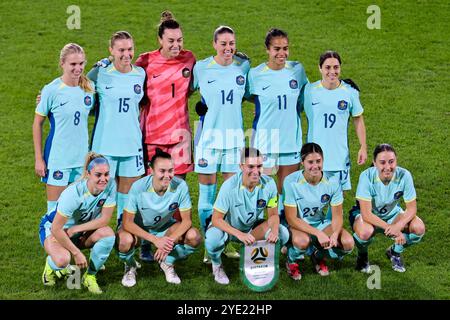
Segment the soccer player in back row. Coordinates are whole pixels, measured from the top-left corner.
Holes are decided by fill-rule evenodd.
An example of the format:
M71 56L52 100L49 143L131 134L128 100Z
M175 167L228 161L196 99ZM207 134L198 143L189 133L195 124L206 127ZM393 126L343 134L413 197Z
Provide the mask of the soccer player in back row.
M308 122L307 142L313 142L318 144L322 147L324 154L323 170L337 176L341 182L343 191L351 190L350 169L350 162L348 142L348 128L349 116L353 117L353 121L360 146L357 159L358 166L364 164L367 158L366 134L363 116L363 109L359 99L359 88L350 80L340 80L341 66L341 59L338 53L333 51L328 51L320 56L319 69L322 76L321 80L306 85L304 95L304 108Z
M146 72L146 99L141 117L141 123L145 146L145 157L150 160L155 153L156 147L172 155L175 166L175 175L184 179L187 173L193 170L191 151L191 133L189 125L188 100L192 70L195 63L195 57L191 51L183 49L183 34L179 23L175 20L170 11L164 11L161 15L161 22L158 28L158 40L161 47L156 50L141 54L136 61L136 65L142 67ZM151 173L151 167L148 172Z
M239 170L240 150L244 145L242 110L242 102L245 92L247 74L250 68L250 64L248 60L235 55L236 51L236 42L234 30L227 26L219 26L214 33L213 47L216 51L216 55L197 62L194 68L193 89L199 89L203 105L207 114L198 112L200 116L200 125L195 137L195 170L198 174L199 184L199 192L198 209L201 228L205 231L212 214L217 182L217 172L221 171L225 181ZM232 247L228 247L229 255L234 254L235 257L239 257L238 253L233 251ZM203 262L210 262L206 254Z
M239 241L245 245L250 245L259 240L265 239L273 244L279 240L283 246L289 239L289 233L286 227L280 224L277 206L277 190L274 180L269 176L263 175L263 156L256 148L247 148L242 149L240 164L241 171L223 183L214 206L212 221L206 233L205 246L212 260L212 269L215 281L226 286L230 281L224 271L221 259L221 254L226 244L232 241ZM268 219L264 220L264 212L267 207Z
M112 178L116 178L118 187L117 198L117 219L120 221L124 205L126 204L129 189L134 181L138 180L145 171L144 167L142 145L142 134L139 124L139 104L143 96L143 89L145 78L145 72L141 67L133 66L132 61L134 54L134 43L130 34L125 31L118 31L111 37L109 50L113 58L113 63L105 67L95 67L88 73L88 77L94 81L99 98L99 108L96 113L96 120L92 135L92 150L102 154L108 159L111 169L110 173Z
M48 255L42 279L45 286L54 286L57 279L69 275L72 271L70 264L72 256L78 268L88 268L82 279L83 284L91 292L99 295L102 291L97 284L96 275L109 256L115 242L114 231L108 226L115 208L116 186L114 179L110 180L108 161L102 156L91 152L87 156L82 178L64 190L58 200L56 209L42 217L39 234L41 243ZM89 263L80 249L91 248Z
M42 94L38 99L33 126L33 135L35 154L35 171L46 184L47 198L47 215L55 209L57 200L64 189L81 176L84 158L88 151L88 115L94 103L94 84L87 79L83 73L85 66L86 60L83 48L74 43L69 43L63 47L60 53L60 65L64 73L43 88ZM42 127L47 116L50 122L50 131L45 144L44 152L42 152Z
M175 20L170 11L164 11L161 15L161 22L158 28L158 40L160 48L153 51L141 54L136 61L136 65L142 67L146 71L145 96L140 122L143 134L144 150L144 159L151 159L155 153L156 147L172 155L175 167L175 175L180 178L185 179L186 174L193 170L191 146L191 133L189 125L188 100L193 67L195 63L195 58L191 51L183 49L183 35L179 23ZM143 242L141 249L141 260L147 262L153 261L150 244ZM147 174L152 172L149 166Z
M248 94L254 96L255 110L255 117L253 123L253 130L252 145L264 154L264 166L265 174L277 174L277 184L278 194L281 195L284 178L291 173L299 169L300 158L299 151L302 145L302 133L300 116L301 106L301 95L303 88L308 82L303 65L296 61L288 61L289 51L289 42L287 33L278 29L270 29L266 36L265 44L269 60L250 70L248 76Z
M140 239L144 239L152 243L157 249L154 256L164 273L167 282L180 285L181 281L175 271L174 264L177 260L183 259L194 252L201 242L201 236L199 231L192 227L191 212L191 202L187 184L184 180L174 177L174 166L171 156L158 148L151 160L153 174L142 178L134 183L130 191L130 196L123 215L123 224L119 229L119 258L126 263L125 273L121 283L125 286L130 287L136 285L136 262L134 258L135 247L140 244ZM174 216L178 211L181 218L178 222Z
M406 271L400 255L406 247L420 242L425 232L425 226L423 222L417 215L416 194L411 173L405 169L397 166L397 156L393 147L388 144L380 144L375 148L373 156L373 166L367 169L361 173L356 193L357 204L350 212L350 223L354 231L354 238L358 248L357 269L363 272L370 273L370 266L368 258L368 247L372 242L375 234L382 232L393 240L394 244L386 250L386 254L392 265L393 270L400 272ZM402 209L399 203L402 197L406 205L406 210Z
M353 250L354 244L352 236L343 227L343 192L338 178L321 170L324 160L324 155L320 145L313 143L306 143L301 150L301 158L304 169L293 173L286 177L283 187L283 194L286 218L289 225L292 237L292 244L288 247L287 270L289 276L295 280L301 280L301 273L297 262L312 244L314 249L311 258L317 272L322 276L327 276L329 272L324 258L341 259ZM331 207L332 217L327 217L327 210Z

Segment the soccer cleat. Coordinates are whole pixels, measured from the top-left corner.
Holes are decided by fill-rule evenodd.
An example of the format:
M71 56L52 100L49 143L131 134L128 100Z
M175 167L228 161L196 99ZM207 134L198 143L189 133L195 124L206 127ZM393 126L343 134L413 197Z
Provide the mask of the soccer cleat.
M406 268L405 268L402 260L400 254L393 252L391 248L388 248L386 251L386 255L389 260L390 258L390 260L392 264L392 268L394 271L401 272L401 273L406 271Z
M316 255L317 251L311 255L311 259L317 273L318 273L322 276L327 276L329 275L329 271L324 258L320 260L316 257Z
M286 267L288 275L294 280L298 281L299 280L302 278L301 272L300 272L298 263L289 263L287 260L286 262Z
M56 281L56 277L57 277L55 272L49 265L47 261L46 262L42 276L42 281L45 286L51 286L55 285Z
M104 292L100 289L100 288L97 282L96 276L91 274L88 274L87 272L83 275L82 279L82 283L88 290L90 292L94 294L100 294Z
M151 247L149 246L142 246L140 250L140 260L147 263L150 263L154 261L154 257L151 251Z
M59 280L60 279L66 279L70 276L75 272L75 266L69 265L65 268L57 271L55 271L55 273Z
M203 263L207 264L211 264L211 262L212 264L211 259L208 254L205 248L204 252Z
M231 242L229 242L226 246L224 252L225 255L229 258L240 258L240 255L238 251L236 250Z
M181 280L176 273L173 265L169 265L164 262L161 262L160 265L161 270L164 272L166 280L169 283L176 284L180 284L181 282Z
M214 278L215 281L220 284L225 285L229 284L229 279L226 274L223 268L223 267L222 263L221 265L212 265L212 267Z
M121 282L123 286L128 287L133 287L135 284L136 286L136 276L137 274L136 267L131 267L127 265L125 265L125 270L124 275Z
M356 268L355 269L361 272L366 273L371 273L371 269L368 258L368 254L366 253L364 254L358 253L356 264Z

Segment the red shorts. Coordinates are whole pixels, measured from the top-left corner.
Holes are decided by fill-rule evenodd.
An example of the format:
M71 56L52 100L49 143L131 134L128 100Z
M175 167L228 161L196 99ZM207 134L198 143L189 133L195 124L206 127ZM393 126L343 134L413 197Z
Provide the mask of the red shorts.
M182 141L177 144L169 145L165 145L145 144L145 155L147 156L146 163L149 163L156 151L156 148L160 148L161 150L170 154L174 162L175 175L183 175L189 172L192 172L194 168L192 155L191 142L189 141ZM152 172L150 166L148 166L146 174L151 174Z

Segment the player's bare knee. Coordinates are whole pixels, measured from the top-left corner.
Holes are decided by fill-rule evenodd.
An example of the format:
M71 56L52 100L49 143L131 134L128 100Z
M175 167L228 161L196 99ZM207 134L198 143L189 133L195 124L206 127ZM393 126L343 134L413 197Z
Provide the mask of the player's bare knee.
M341 238L341 243L344 250L348 251L353 249L355 244L354 241L353 237L349 236L350 235L346 235Z
M186 232L185 239L185 243L193 247L196 247L200 245L202 238L200 232L195 228L191 228Z
M119 233L118 236L118 249L119 251L124 253L129 251L132 247L134 243L134 238L131 234L127 233Z
M373 234L373 227L363 227L362 229L357 232L356 233L359 238L364 241L370 240Z
M65 268L66 266L70 264L71 259L70 254L59 254L61 255L53 256L51 257L53 261L58 268Z
M310 244L310 240L309 237L294 237L292 240L293 245L298 248L303 250L308 248Z
M416 217L410 226L410 232L411 232L418 235L422 235L424 234L426 230L425 226L423 222L420 218Z
M106 226L101 228L96 231L100 238L110 237L115 235L114 231L108 226Z

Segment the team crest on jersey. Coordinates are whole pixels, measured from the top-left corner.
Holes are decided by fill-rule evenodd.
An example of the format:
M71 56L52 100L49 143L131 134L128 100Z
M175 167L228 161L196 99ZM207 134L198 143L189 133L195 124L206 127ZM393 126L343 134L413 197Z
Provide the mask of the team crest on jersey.
M61 180L63 177L63 172L62 172L58 170L59 171L55 171L53 174L53 178L56 180Z
M340 100L337 105L338 109L341 110L346 110L348 106L348 102L347 102L344 100Z
M176 211L174 210L178 209L179 206L177 202L173 202L175 203L170 204L169 209L169 211Z
M266 201L263 199L258 199L257 202L257 208L260 209L265 208L266 206Z
M204 168L208 166L208 161L206 159L202 158L200 160L199 158L198 165L199 167Z
M140 94L141 92L141 86L139 84L135 84L134 86L134 90L136 94Z
M92 100L90 96L85 96L84 101L84 102L86 106L90 106L92 104Z
M321 202L323 203L327 203L330 199L330 195L326 194L323 194L321 197Z
M97 202L97 207L102 207L104 204L106 200L107 199L100 199L98 203Z
M245 78L241 75L240 75L236 77L236 83L239 85L244 85L245 83Z
M403 195L404 194L403 191L399 191L395 193L394 196L394 200L399 200Z
M189 78L191 74L190 69L189 71L189 67L188 69L187 67L183 69L182 72L182 76L185 78Z
M289 85L291 89L298 89L298 83L295 79L291 79L293 80L290 80Z

